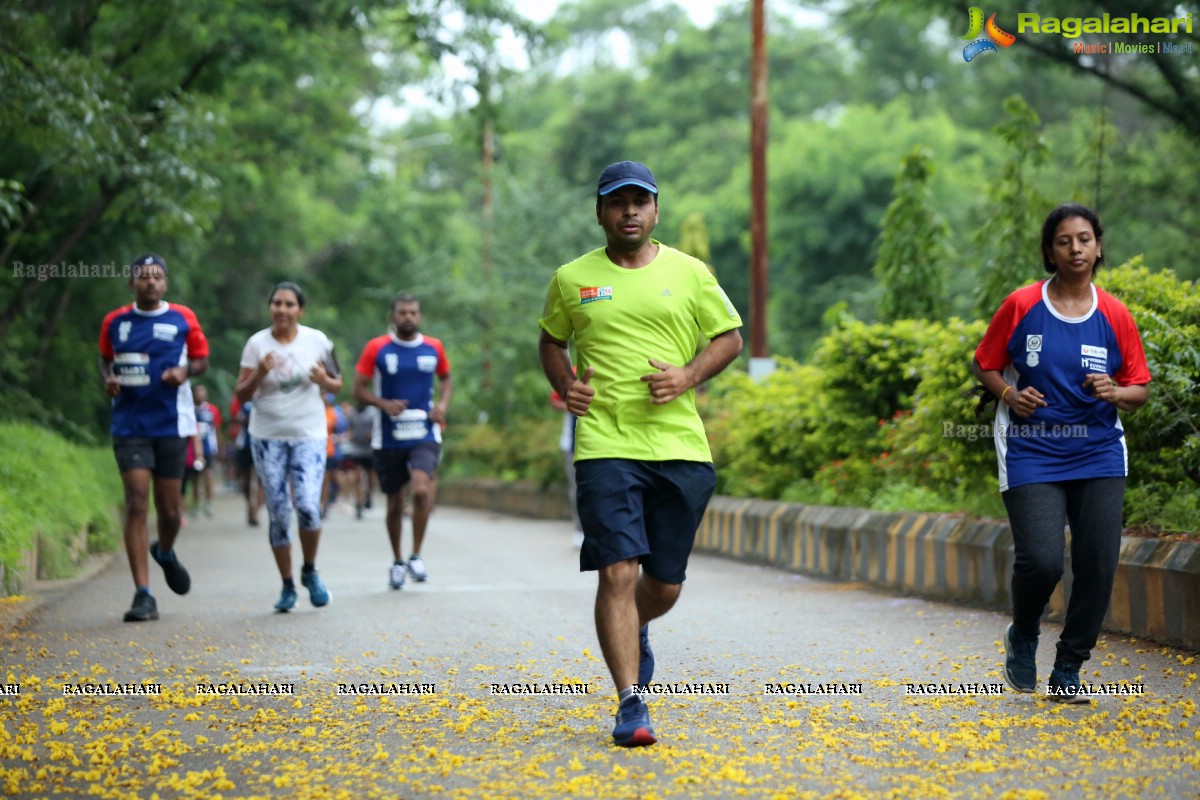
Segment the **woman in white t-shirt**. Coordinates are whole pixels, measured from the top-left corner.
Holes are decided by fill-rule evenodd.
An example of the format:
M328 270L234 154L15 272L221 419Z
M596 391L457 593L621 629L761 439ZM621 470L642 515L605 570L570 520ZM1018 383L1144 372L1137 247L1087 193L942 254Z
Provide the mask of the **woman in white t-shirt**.
M241 402L254 401L254 412L250 420L253 460L265 492L270 521L270 541L284 586L275 608L286 613L296 602L289 531L294 498L304 562L300 581L309 591L313 606L325 606L331 596L316 570L315 563L321 527L320 497L325 467L327 429L323 392L339 392L343 382L330 339L322 331L298 324L305 311L305 295L296 283L282 282L273 290L269 302L273 325L252 335L243 349L235 392Z

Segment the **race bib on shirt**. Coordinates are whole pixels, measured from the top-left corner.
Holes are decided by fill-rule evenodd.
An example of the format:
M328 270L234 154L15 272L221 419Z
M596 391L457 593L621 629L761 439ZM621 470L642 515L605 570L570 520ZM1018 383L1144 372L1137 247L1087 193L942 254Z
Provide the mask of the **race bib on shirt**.
M119 384L123 386L148 386L150 382L150 376L148 372L150 361L150 355L145 353L124 352L115 354L113 361L113 372Z
M409 441L425 439L428 430L428 415L426 411L419 409L407 409L399 415L390 418L393 438L398 441Z

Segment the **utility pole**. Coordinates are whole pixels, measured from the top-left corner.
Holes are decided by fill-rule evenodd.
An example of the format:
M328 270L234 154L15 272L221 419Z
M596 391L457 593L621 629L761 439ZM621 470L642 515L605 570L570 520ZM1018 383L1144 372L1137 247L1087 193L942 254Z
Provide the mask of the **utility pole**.
M494 267L493 254L494 215L493 198L494 144L494 124L490 102L485 99L481 104L484 115L482 137L482 208L483 226L481 246L481 277L485 292L492 289ZM484 331L482 344L481 385L483 396L490 397L492 386L491 312L486 298L481 312Z
M767 234L767 180L766 157L767 133L767 74L764 0L753 0L752 9L751 114L751 242L750 285L750 376L758 380L774 371L775 363L768 355L767 340L768 265Z

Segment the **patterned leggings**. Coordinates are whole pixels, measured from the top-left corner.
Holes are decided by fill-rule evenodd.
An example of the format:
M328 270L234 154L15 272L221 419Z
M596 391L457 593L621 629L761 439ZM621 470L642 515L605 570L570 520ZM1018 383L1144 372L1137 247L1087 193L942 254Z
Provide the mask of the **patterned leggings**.
M299 526L302 531L315 531L321 528L320 499L325 470L326 452L326 440L290 440L253 438L252 443L253 460L262 484L270 520L269 530L270 542L273 549L290 545L289 531L293 507L292 495L299 518ZM287 488L291 478L291 494Z

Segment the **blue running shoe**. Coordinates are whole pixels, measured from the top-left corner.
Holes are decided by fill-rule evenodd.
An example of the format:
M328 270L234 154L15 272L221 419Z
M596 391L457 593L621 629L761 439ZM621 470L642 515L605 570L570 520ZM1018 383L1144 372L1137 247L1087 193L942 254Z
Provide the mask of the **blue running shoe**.
M1052 701L1077 704L1090 703L1090 699L1082 690L1079 674L1079 667L1063 664L1054 667L1050 676L1048 686L1048 695Z
M657 743L650 721L648 707L639 695L634 695L619 704L616 716L616 723L612 733L615 744L624 747L648 746Z
M1010 622L1004 636L1006 658L1005 663L1005 680L1015 691L1027 693L1035 691L1037 687L1036 651L1038 643L1038 636L1031 637L1020 634Z
M293 587L283 586L280 596L274 607L278 612L286 612L294 607L297 599L297 592Z
M639 636L640 657L638 675L638 687L645 687L652 681L655 667L655 659L648 639L648 625L640 627Z
M162 567L167 585L175 594L184 595L190 590L190 577L188 572L179 562L177 556L173 551L169 557L163 557L160 552L158 540L150 544L150 554L156 563Z
M302 584L309 590L311 603L318 608L327 605L330 601L331 595L315 569L310 572L302 574Z

